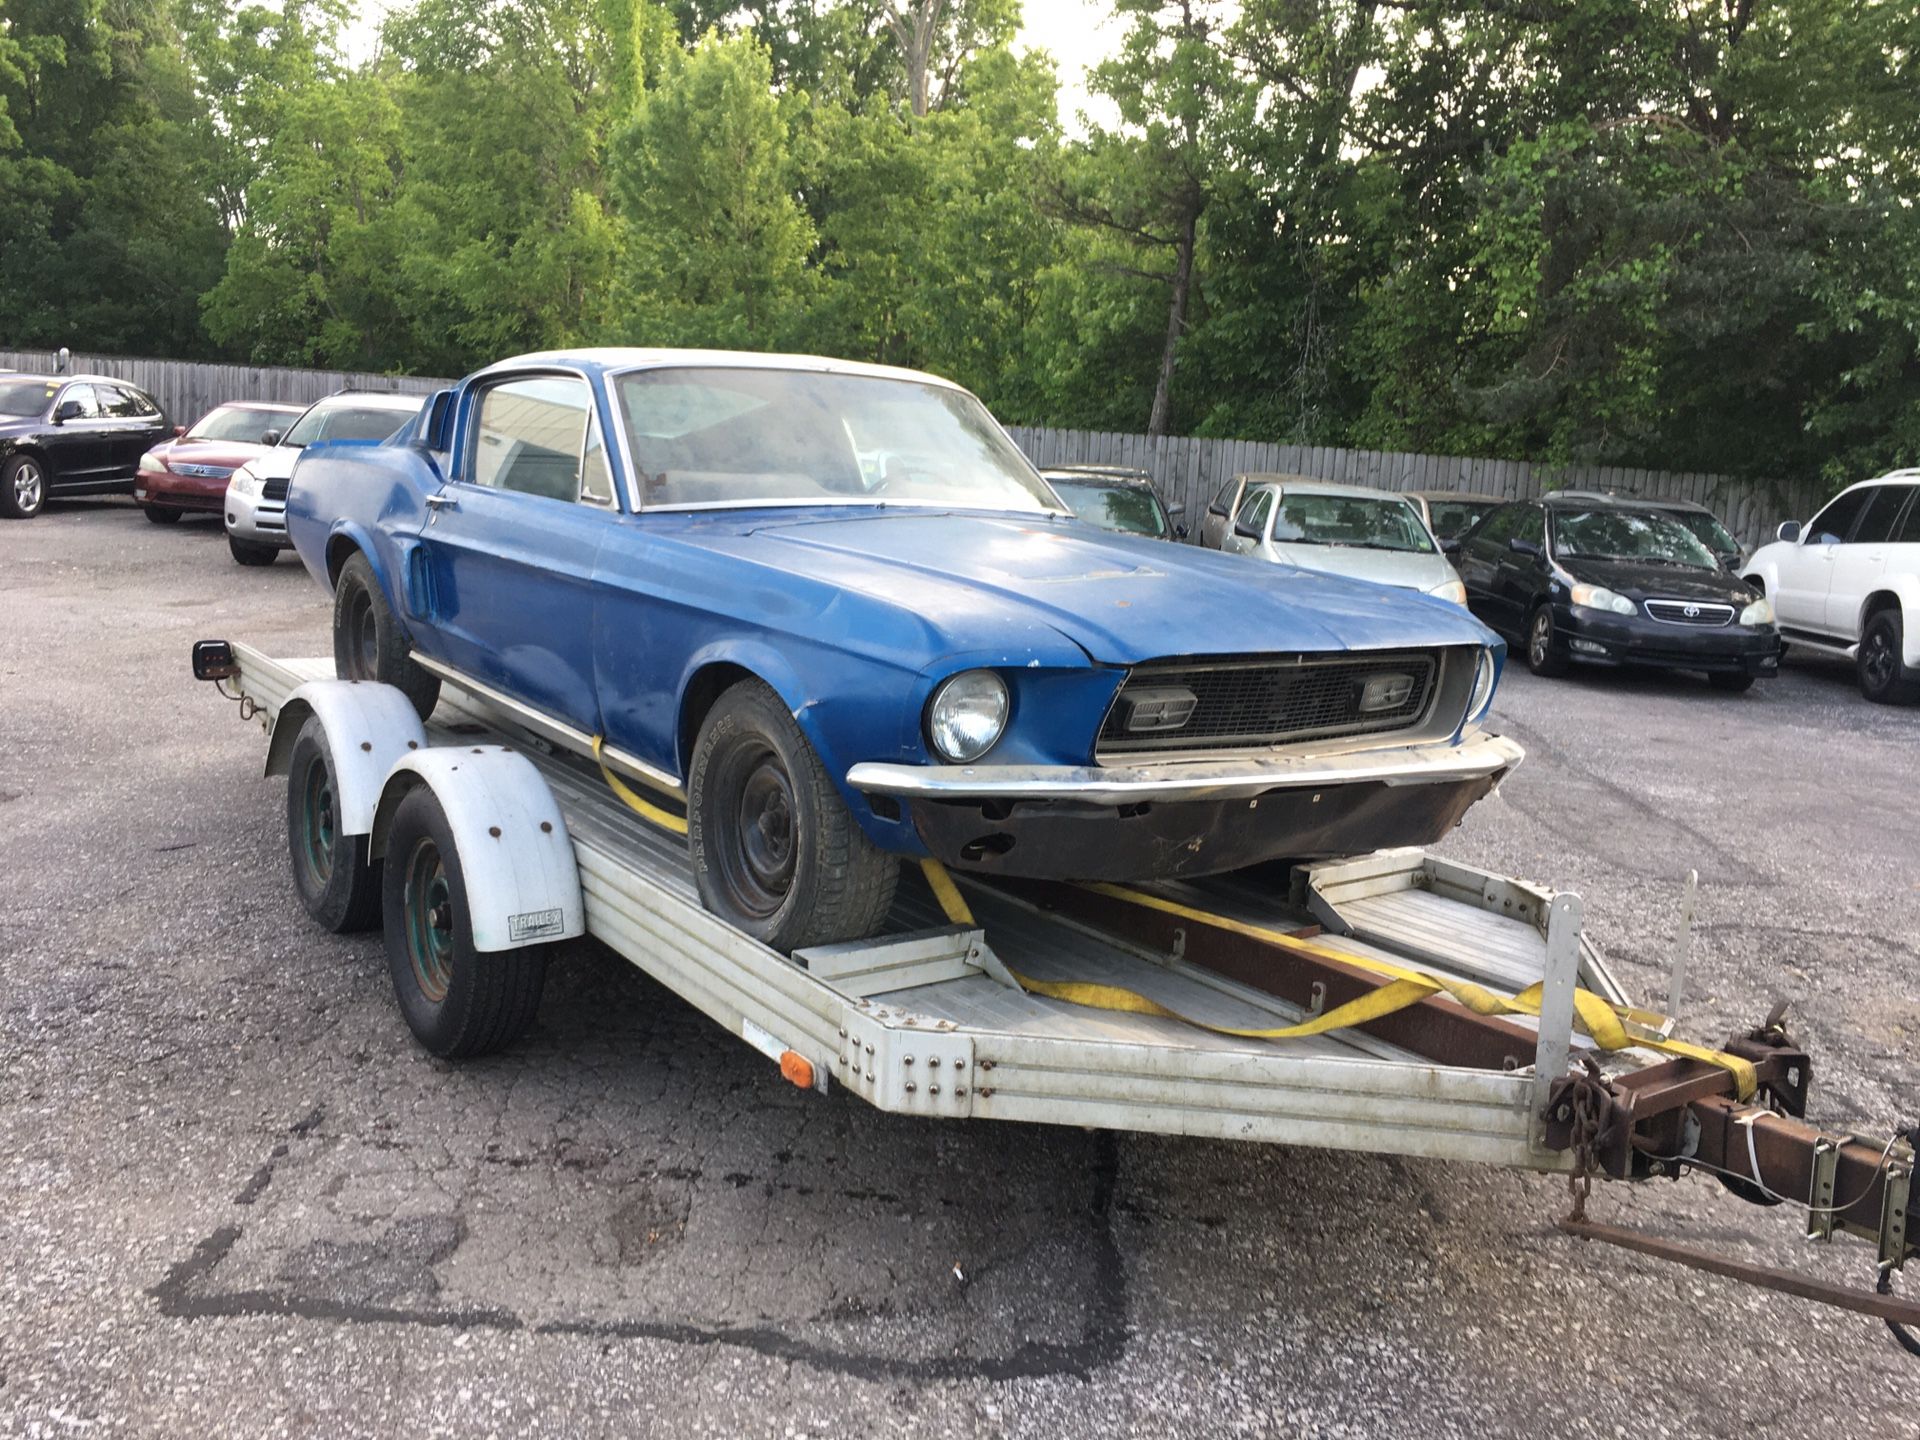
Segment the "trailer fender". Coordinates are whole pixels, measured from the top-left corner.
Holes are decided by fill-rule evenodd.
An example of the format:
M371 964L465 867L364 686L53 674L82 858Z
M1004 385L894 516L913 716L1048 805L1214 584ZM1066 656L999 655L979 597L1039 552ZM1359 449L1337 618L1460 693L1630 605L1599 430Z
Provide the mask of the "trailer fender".
M336 679L304 682L293 691L277 714L270 739L265 775L286 775L295 741L310 715L319 717L325 730L334 782L339 833L350 836L369 834L388 774L402 756L427 749L426 736L415 708L401 691L390 685Z
M544 778L527 758L511 748L494 745L425 748L401 754L385 778L372 824L368 853L382 858L394 814L403 798L416 786L428 785L448 819L464 876L469 921L476 951L493 952L580 936L585 933L584 907L576 860L562 813Z

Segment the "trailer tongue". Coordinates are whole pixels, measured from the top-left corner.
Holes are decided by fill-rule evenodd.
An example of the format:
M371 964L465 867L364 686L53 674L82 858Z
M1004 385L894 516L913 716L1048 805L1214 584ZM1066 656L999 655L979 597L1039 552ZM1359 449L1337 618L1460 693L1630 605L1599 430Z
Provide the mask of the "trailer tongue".
M905 883L881 938L778 955L702 909L671 806L607 784L593 757L452 685L424 728L377 686L336 681L329 660L272 658L252 647L202 641L194 666L269 731L268 773L309 761L289 798L289 845L310 913L335 930L383 913L406 1017L423 1042L445 1054L471 1054L508 1040L531 1019L549 945L588 933L767 1055L792 1083L823 1091L836 1084L883 1110L947 1119L1018 1120L1400 1154L1566 1173L1574 1199L1564 1230L1884 1319L1910 1350L1920 1305L1891 1295L1891 1277L1920 1246L1910 1229L1917 1133L1875 1139L1824 1133L1804 1121L1813 1068L1778 1017L1716 1049L1681 1042L1667 1017L1633 1008L1582 928L1580 900L1411 850L1301 866L1269 885L1235 877L1137 889L953 877L931 866L923 883ZM1877 1292L1748 1265L1589 1220L1584 1209L1593 1180L1673 1179L1698 1168L1755 1204L1803 1206L1812 1238L1854 1234L1877 1245ZM498 957L477 1019L453 1028L431 1013L465 955Z

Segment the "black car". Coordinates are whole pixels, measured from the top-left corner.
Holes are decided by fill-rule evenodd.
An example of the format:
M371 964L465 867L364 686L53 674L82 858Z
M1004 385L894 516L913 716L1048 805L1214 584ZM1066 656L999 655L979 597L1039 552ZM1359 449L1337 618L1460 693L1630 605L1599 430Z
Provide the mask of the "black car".
M1611 492L1570 491L1557 492L1561 498L1601 499L1625 501L1666 515L1680 523L1714 554L1723 568L1736 573L1739 569L1745 553L1740 543L1708 507L1695 501L1639 496L1624 496Z
M1706 672L1715 688L1743 692L1757 677L1776 674L1783 648L1769 602L1721 567L1712 552L1669 515L1631 500L1565 494L1507 504L1487 515L1453 550L1471 610L1491 627L1519 642L1530 669L1541 675L1559 674L1571 662L1606 665L1629 663Z
M36 516L50 496L130 492L140 458L150 446L176 433L152 397L128 383L101 376L51 376L0 374L0 517L22 519Z
M1045 468L1041 472L1059 496L1079 518L1105 529L1160 538L1186 539L1187 527L1177 522L1153 489L1150 475L1144 470L1119 466L1067 465Z

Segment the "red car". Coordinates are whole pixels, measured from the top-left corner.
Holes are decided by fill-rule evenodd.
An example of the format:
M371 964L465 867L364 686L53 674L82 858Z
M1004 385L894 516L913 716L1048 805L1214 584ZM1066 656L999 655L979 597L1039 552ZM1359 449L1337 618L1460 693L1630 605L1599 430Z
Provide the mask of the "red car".
M261 402L234 402L215 407L179 438L167 440L149 449L139 460L133 494L149 521L170 524L189 511L219 513L231 474L246 462L262 454L304 410L304 406Z

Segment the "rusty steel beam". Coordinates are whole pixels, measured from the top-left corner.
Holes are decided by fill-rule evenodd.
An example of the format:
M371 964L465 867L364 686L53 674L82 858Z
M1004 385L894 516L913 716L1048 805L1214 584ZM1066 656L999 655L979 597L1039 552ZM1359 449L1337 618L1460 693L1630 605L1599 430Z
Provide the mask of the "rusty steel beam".
M1182 953L1183 960L1288 1002L1304 1011L1329 1011L1392 982L1359 968L1276 945L1259 937L1067 884L1001 878L994 884L1024 900L1144 947ZM1497 1018L1478 1016L1450 999L1435 996L1355 1028L1431 1061L1466 1068L1509 1070L1532 1065L1538 1038L1533 1031Z

